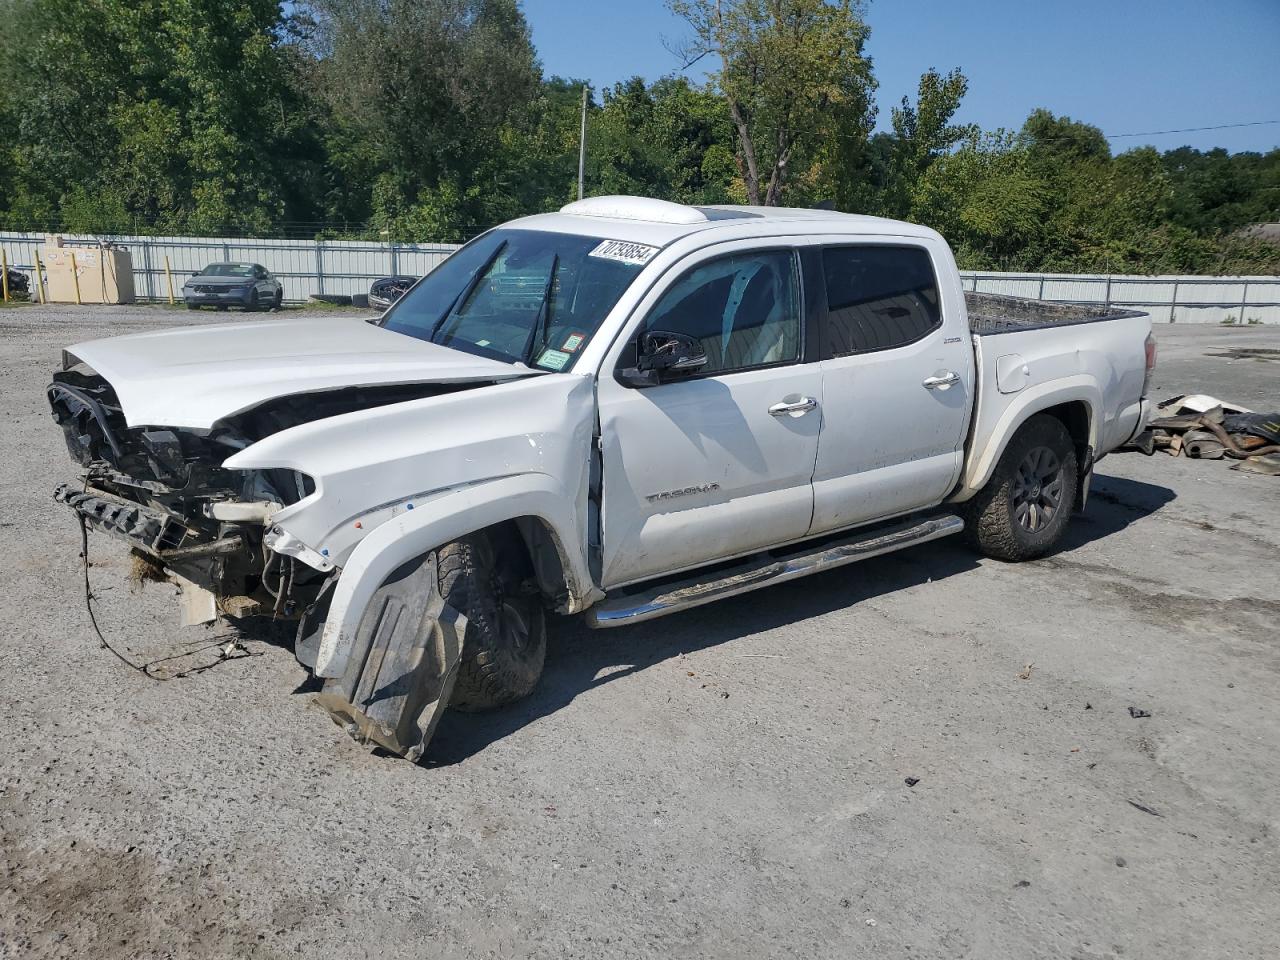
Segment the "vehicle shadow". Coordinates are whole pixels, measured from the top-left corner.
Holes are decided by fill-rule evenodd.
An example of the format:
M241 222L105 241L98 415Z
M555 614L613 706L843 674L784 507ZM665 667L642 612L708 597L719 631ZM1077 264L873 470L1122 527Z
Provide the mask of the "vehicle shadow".
M1090 491L1088 504L1083 514L1075 516L1055 554L1063 553L1122 531L1133 523L1154 514L1176 498L1177 494L1170 488L1141 481L1106 475L1095 475Z
M956 539L925 545L736 597L632 627L590 630L577 619L559 618L551 622L545 671L535 691L527 698L508 707L485 713L446 713L422 762L424 766L444 766L462 762L499 740L567 706L581 694L682 654L714 647L748 636L809 619L865 600L976 568L979 558Z
M975 569L980 559L958 538L950 538L722 601L634 626L592 631L573 618L552 619L544 674L531 696L508 707L485 713L446 712L421 763L425 766L446 766L463 762L503 738L571 704L577 696L684 653L716 647L741 638L816 617L859 602ZM1096 477L1085 514L1075 517L1059 552L1068 551L1121 531L1172 501L1177 494L1165 487L1117 477Z

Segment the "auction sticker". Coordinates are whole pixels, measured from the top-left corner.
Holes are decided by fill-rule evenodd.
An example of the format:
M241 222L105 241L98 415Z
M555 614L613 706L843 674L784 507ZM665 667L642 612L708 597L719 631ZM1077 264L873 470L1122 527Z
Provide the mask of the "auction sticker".
M607 240L602 242L590 252L589 256L617 261L634 265L642 265L646 263L657 253L659 248L653 246L631 242L611 240Z
M539 357L536 362L538 366L557 371L562 370L571 358L570 354L561 351L550 349L545 349Z
M566 339L562 346L562 350L569 353L576 352L586 339L586 334L579 332L572 332Z

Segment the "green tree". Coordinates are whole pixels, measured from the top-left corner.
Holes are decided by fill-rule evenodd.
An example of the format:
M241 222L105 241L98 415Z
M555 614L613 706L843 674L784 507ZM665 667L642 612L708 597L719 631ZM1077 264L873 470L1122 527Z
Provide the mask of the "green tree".
M281 56L281 10L274 0L100 0L90 3L61 0L15 0L7 5L6 32L0 66L5 85L26 92L17 125L18 146L14 160L17 198L11 209L31 215L55 213L73 228L103 230L128 228L132 222L196 230L263 229L286 213L281 197L291 174L287 166L293 96Z
M709 55L718 58L721 65L713 75L715 87L724 98L735 132L740 175L747 200L752 204L780 205L794 166L804 171L830 135L834 119L851 107L866 112L874 84L869 60L862 53L869 33L861 3L845 0L667 0L671 10L689 23L694 37L679 49L689 64Z
M888 216L905 217L910 215L915 192L921 179L932 163L965 138L976 135L976 127L952 124L952 120L968 88L968 80L958 68L943 76L931 68L922 75L918 85L917 98L914 106L906 96L891 112L893 132L892 150L889 165L889 179L880 210Z
M590 187L595 194L642 193L677 202L694 204L727 203L737 199L735 184L737 172L728 144L732 139L732 131L723 100L710 91L693 87L684 77L666 77L648 85L639 77L617 84L605 93L603 107L593 112L590 120L588 170Z
M999 131L984 135L974 132L960 148L936 159L920 176L912 200L912 217L939 230L948 238L962 267L969 269L1027 270L1037 268L1050 198L1045 186L1032 169L1028 150L1011 134Z
M328 147L346 182L368 184L368 208L375 227L401 237L420 234L457 236L487 224L494 214L490 208L492 159L503 155L504 138L510 125L524 118L534 103L541 78L526 23L515 0L319 0L311 6L319 27L322 86L334 120Z

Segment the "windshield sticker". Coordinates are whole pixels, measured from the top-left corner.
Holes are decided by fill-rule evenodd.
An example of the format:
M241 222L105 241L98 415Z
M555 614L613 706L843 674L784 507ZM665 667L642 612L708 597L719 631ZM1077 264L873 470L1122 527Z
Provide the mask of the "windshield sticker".
M631 242L611 240L601 242L588 256L612 260L633 265L642 265L648 262L658 251L657 247Z
M563 370L571 358L570 354L564 352L551 349L545 349L539 357L536 362L538 366L557 371Z
M562 346L562 350L569 353L576 352L581 346L586 338L586 334L579 332L573 332L567 338Z

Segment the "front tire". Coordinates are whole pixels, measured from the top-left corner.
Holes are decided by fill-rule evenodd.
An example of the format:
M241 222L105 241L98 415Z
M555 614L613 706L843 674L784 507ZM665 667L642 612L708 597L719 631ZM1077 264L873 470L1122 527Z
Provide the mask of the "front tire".
M986 556L1008 561L1028 560L1045 555L1056 547L1064 535L1076 498L1079 481L1077 456L1072 438L1060 420L1048 414L1038 414L1029 419L1014 435L986 485L966 506L966 538L973 547Z
M440 582L445 601L469 618L461 660L450 706L467 712L497 708L527 696L534 688L542 672L546 647L546 616L538 592L526 588L529 579L522 551L516 543L504 543L500 552L491 537L479 533L449 544L439 550Z

